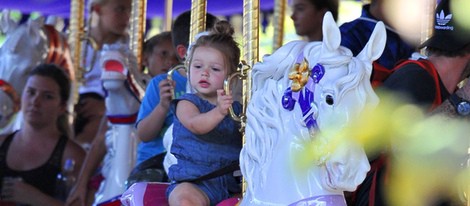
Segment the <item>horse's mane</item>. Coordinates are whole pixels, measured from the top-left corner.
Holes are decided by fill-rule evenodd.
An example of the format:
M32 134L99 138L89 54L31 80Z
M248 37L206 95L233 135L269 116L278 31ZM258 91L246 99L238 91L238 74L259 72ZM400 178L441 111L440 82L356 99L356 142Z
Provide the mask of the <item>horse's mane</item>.
M246 132L250 132L255 133L251 136L260 138L245 139L251 143L246 143L241 153L246 153L249 159L242 159L246 155L241 155L241 162L244 164L253 164L254 167L244 167L254 169L246 172L251 175L246 175L247 178L266 180L255 176L266 173L267 168L262 165L269 165L272 158L273 148L277 143L277 141L281 134L284 134L284 128L279 126L281 120L282 120L280 103L283 92L283 90L289 86L289 79L286 78L290 67L295 63L297 56L302 50L307 43L302 41L295 41L289 43L282 47L272 54L263 58L264 62L258 63L254 66L252 80L253 84L252 89L253 93L247 110L247 114L250 124L247 125Z

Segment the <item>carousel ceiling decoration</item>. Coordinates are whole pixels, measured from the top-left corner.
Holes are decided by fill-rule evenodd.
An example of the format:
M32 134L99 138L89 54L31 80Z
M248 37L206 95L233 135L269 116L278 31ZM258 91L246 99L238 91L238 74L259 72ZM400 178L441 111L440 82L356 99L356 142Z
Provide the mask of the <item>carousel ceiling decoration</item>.
M26 14L33 12L39 12L44 15L56 15L64 18L68 18L70 14L70 0L1 0L0 7L2 9L18 10ZM225 1L217 0L207 0L207 11L215 15L224 15L228 16L236 14L242 14L243 10L243 0L229 0ZM164 10L165 0L147 0L147 18L162 17L164 14ZM173 16L176 16L180 13L191 8L191 0L173 0ZM260 11L272 11L274 6L274 0L260 0Z

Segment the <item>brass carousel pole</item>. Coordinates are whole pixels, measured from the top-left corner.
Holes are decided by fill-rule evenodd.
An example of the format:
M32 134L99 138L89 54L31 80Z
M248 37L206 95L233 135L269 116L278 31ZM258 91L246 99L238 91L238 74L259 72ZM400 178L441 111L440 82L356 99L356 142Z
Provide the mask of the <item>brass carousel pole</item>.
M436 4L436 0L428 0L426 4L425 11L421 21L421 28L420 43L422 43L428 39L432 35L434 23L434 12ZM424 55L424 49L421 49L420 53Z
M284 22L287 3L287 0L275 0L274 15L273 25L274 29L273 42L273 51L277 50L278 48L282 46L283 42L284 28Z
M243 5L243 55L242 55L248 65L248 69L241 69L241 76L246 78L243 78L243 95L242 99L243 107L243 114L246 114L246 110L249 102L251 98L251 68L257 61L258 63L259 49L259 0L243 0ZM246 117L243 115L241 119L241 130L244 131L246 124ZM243 179L243 188L242 186L243 193L245 193L247 186L245 181ZM243 131L243 144L245 144L245 134Z
M189 41L189 45L191 45L191 43L195 41L195 38L198 33L205 31L206 19L206 0L192 0L191 5L190 29ZM184 64L180 65L177 65L171 69L170 70L167 74L169 74L167 76L168 80L172 80L173 73L175 70L184 69L188 72L188 71ZM172 90L172 96L173 100L175 98L175 94L173 88Z
M190 44L195 41L195 38L198 33L205 31L206 19L206 12L207 14L206 7L206 0L192 0L191 11L191 22L189 42Z
M173 0L165 0L164 10L163 25L162 30L165 31L169 31L171 30L172 22L172 16Z
M137 64L140 66L142 62L142 55L144 37L146 21L146 10L147 0L133 0L132 4L132 8L130 24L131 25L130 32L130 48L137 59Z
M84 36L85 8L85 0L72 0L71 3L70 26L69 29L68 42L71 47L71 51L73 68L75 73L76 83L73 94L73 99L74 103L78 101L78 88L82 81L83 75L83 69L80 64L81 60L82 48L81 40Z
M469 179L468 179L470 174L466 174L466 176L465 180L466 180L464 184L465 191L463 195L466 200L466 205L469 206L470 206L470 197L469 199L470 190ZM467 161L465 166L466 168L467 173L470 172L470 147L468 147L467 150Z

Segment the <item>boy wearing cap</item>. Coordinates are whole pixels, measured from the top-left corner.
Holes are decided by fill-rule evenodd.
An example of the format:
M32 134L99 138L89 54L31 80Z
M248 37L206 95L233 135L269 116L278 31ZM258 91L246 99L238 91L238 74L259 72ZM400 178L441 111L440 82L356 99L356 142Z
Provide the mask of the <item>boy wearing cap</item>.
M433 112L445 112L449 114L457 114L470 116L470 102L468 105L468 111L465 111L465 99L470 100L470 84L468 83L461 89L456 92L457 86L468 74L470 59L470 35L465 33L463 28L457 24L450 8L451 0L441 0L435 9L434 30L432 37L422 44L419 48L426 48L427 55L427 59L421 59L417 61L410 61L404 64L400 64L396 69L384 82L382 87L386 88L391 91L403 94L413 103ZM369 173L364 182L355 193L355 200L352 205L387 205L384 197L383 186L386 173L386 163L383 162ZM374 168L373 163L370 168ZM437 107L436 111L432 110Z

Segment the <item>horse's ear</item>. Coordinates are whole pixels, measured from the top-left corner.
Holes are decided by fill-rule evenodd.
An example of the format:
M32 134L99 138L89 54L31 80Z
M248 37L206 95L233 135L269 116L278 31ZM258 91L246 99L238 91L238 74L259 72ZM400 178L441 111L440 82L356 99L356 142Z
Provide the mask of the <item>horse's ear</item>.
M52 16L48 16L45 22L46 25L50 25L54 27L58 32L63 31L65 24L63 19L57 16L54 16L50 15Z
M39 44L39 43L41 39L40 30L44 23L44 18L42 17L38 17L37 19L33 20L29 20L27 23L27 32L28 36L34 43L35 44Z
M331 13L329 11L325 13L323 20L322 28L323 40L323 49L321 50L335 51L339 48L341 41L341 36L339 28L336 23Z
M11 18L9 10L4 9L2 12L2 14L0 17L0 32L5 34L9 34L10 33L16 29L18 25L18 22L16 22Z
M375 61L377 59L381 56L386 44L386 31L383 22L379 21L376 25L372 33L368 42L361 52L356 57L364 61L371 62Z

